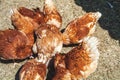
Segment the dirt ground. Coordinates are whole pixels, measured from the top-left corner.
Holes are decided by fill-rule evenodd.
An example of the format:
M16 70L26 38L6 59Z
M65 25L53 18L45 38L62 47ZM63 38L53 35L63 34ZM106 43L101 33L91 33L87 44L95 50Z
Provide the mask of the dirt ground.
M120 80L120 0L53 0L57 6L57 7L59 11L62 16L63 21L62 28L65 28L68 22L74 19L79 16L83 15L85 12L96 11L100 11L102 14L102 16L97 25L97 28L94 35L95 36L99 39L100 44L99 45L100 56L99 63L97 70L93 74L89 76L86 80ZM14 28L11 23L10 17L11 15L11 9L13 9L22 6L32 9L33 8L39 7L42 10L44 2L44 0L0 0L0 30L4 30L10 28ZM25 61L18 62L20 63L14 67L12 62L10 63L2 61L0 61L0 80L18 80L18 74L17 74L20 68L27 60L23 60ZM70 50L70 47L66 48L63 48L62 52L66 52Z

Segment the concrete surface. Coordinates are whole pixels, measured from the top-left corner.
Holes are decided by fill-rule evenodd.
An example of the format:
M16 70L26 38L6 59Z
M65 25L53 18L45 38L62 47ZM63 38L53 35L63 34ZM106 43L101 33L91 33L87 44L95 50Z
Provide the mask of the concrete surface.
M53 0L57 6L57 7L59 11L62 16L63 22L62 28L65 28L68 22L76 18L77 17L83 15L87 10L87 12L92 11L100 11L103 15L98 24L97 23L97 28L94 35L98 38L100 43L99 46L100 55L99 64L97 70L93 74L89 76L86 80L120 80L120 40L120 5L119 7L120 1L118 0L108 0L108 2L105 1L107 0ZM23 6L31 9L34 8L39 7L42 11L44 0L0 0L0 30L4 30L9 28L13 28L13 25L12 27L10 17L11 15L11 9ZM26 60L24 61L19 62L19 65L13 66L14 63L10 62L12 63L1 61L0 62L0 80L18 80L18 75L17 73L22 65L26 62ZM62 52L66 52L70 50L70 47L66 47L68 48L63 48ZM110 3L113 7L113 8L108 4Z

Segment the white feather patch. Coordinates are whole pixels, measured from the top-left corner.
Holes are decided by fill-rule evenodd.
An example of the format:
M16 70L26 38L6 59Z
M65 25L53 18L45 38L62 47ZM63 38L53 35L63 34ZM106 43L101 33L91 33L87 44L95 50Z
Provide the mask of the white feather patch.
M95 16L97 20L103 15L99 12L96 12L92 14L94 15L94 18Z
M52 0L45 0L45 7L49 9L49 10L53 10L55 8L54 3Z
M36 53L37 53L37 48L36 43L34 43L32 49L33 52Z
M37 80L42 79L40 75L37 73L37 75L36 75L34 80Z
M84 71L80 71L80 72L83 76L83 78L86 78L87 77L96 70L98 64L99 54L100 54L97 47L98 43L98 39L95 37L87 37L83 39L84 46L86 50L88 53L88 54L92 61L89 65L84 66L86 69L86 71L82 72Z
M55 27L60 28L61 24L58 20L54 19L50 20L49 21L48 19L47 24L51 24L57 26Z
M86 50L90 53L88 55L90 56L92 60L98 60L99 58L99 54L100 54L97 47L98 43L98 39L95 37L87 37L83 39L84 44L85 42Z

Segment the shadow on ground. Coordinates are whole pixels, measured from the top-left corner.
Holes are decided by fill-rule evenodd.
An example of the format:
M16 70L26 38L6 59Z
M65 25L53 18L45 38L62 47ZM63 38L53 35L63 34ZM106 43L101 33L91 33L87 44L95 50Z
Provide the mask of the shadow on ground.
M102 14L102 16L100 20L99 21L100 25L103 29L108 30L109 34L113 39L118 40L119 40L119 44L120 42L120 0L74 0L77 5L82 6L83 10L85 10L87 12L96 11L100 11Z
M15 80L21 80L19 78L19 74L22 67L22 65L18 70L15 76Z

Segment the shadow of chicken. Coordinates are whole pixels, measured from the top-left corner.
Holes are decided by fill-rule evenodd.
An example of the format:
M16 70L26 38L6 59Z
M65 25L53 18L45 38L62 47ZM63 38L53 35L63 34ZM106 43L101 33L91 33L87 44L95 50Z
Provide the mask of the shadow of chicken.
M56 26L59 30L61 28L62 22L62 18L58 11L57 10L55 5L52 0L45 0L44 8L43 11L45 15L45 20L46 24L50 24Z
M28 61L27 61L22 67L19 73L19 80L45 80L46 78L47 68L45 64L39 62L38 63L36 59L32 59Z
M24 59L32 55L31 44L30 46L28 37L21 32L17 30L15 30L9 29L11 30L6 30L2 31L1 29L0 34L0 39L1 37L0 42L0 56L2 59L9 60L20 59Z
M60 52L62 48L63 43L62 36L61 32L58 30L58 28L52 25L47 24L44 24L40 25L40 26L35 32L35 33L37 37L35 44L33 46L33 51L34 53L38 53L38 55L40 62L44 62L42 61L46 62L50 60L50 57L51 59L53 55L54 56L56 52ZM44 56L44 59L40 57L42 56L40 55Z
M98 21L101 16L101 13L99 12L90 12L83 15L83 16L72 21L67 25L67 27L63 33L63 38L64 44L76 44L81 42L83 38L89 36L93 33L95 29L95 25L97 21Z

